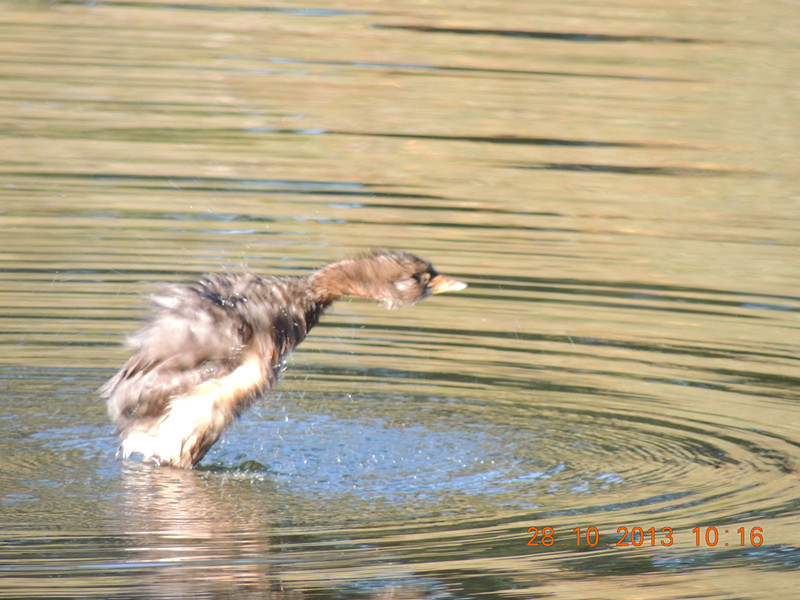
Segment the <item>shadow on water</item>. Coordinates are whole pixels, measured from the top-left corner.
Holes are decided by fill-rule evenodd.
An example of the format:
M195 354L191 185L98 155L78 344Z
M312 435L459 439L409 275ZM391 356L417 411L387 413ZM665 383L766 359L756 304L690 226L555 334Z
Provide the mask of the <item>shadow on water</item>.
M502 29L440 27L416 25L376 25L375 27L423 33L464 35L471 36L495 36L528 39L562 41L566 42L597 43L611 42L618 43L630 42L649 43L709 44L710 43L720 43L716 41L683 37L644 35L593 34L589 33Z
M690 82L695 80L683 77L667 77L636 75L627 75L606 73L542 70L499 68L486 68L469 66L456 66L438 63L426 64L362 61L311 60L283 57L272 57L267 61L278 64L331 66L403 71L424 74L429 71L467 75L478 74L483 74L495 76L512 75L519 76L537 76L596 79L605 80L682 82Z
M511 167L520 169L596 173L603 173L627 175L661 176L672 177L714 177L735 175L740 177L745 176L755 176L759 174L745 170L738 171L729 169L692 167L686 166L652 166L618 165L563 163L542 163L538 165L520 165Z

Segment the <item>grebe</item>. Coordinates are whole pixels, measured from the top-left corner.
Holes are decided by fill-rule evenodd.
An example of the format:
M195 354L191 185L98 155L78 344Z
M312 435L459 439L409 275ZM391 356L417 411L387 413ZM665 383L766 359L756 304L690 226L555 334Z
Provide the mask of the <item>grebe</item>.
M121 370L98 390L107 400L108 413L122 441L119 453L124 459L135 453L158 464L190 469L197 465L225 429L257 400L260 394L276 382L283 357L303 340L328 306L341 296L358 296L372 299L391 309L412 305L437 293L462 290L467 284L438 273L430 263L407 252L381 251L334 263L301 278L259 276L246 270L243 274L213 274L187 285L172 285L153 295L147 325L126 340L133 353Z

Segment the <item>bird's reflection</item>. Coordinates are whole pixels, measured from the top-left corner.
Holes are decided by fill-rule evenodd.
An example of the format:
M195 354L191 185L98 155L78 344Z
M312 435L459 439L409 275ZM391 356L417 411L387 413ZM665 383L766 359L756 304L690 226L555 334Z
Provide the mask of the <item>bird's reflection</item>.
M253 474L207 472L162 468L147 464L128 462L123 465L121 505L116 508L123 525L124 539L131 541L128 550L129 560L137 569L145 597L251 597L300 598L297 592L285 593L270 567L270 527L268 511L258 515L242 508L261 505L245 495L263 494L269 483L262 481L253 487Z
M298 539L289 551L278 541L269 507L278 502L279 495L266 470L253 470L251 466L234 470L183 470L127 461L122 465L120 502L112 509L122 527L120 539L124 540L125 566L134 577L137 597L157 598L260 598L301 600L311 592L338 595L354 595L366 599L384 600L433 597L439 585L423 578L415 578L405 566L398 571L395 558L376 551L382 568L376 571L375 550L361 550L347 559L328 543L321 548L316 547L312 533L297 529L285 535ZM265 507L261 512L252 507Z

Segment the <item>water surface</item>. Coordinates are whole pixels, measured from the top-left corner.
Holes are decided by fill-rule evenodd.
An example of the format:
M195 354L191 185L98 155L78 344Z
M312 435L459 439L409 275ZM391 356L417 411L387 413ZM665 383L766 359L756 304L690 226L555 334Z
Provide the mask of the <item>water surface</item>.
M0 597L551 598L789 598L798 587L800 488L798 229L798 13L791 3L521 3L515 2L266 4L243 2L6 2L0 22L2 138L0 160ZM115 459L116 441L96 390L127 357L120 343L138 324L148 290L224 268L294 275L371 247L407 248L469 283L469 289L393 313L361 301L339 303L293 355L281 382L216 445L196 471L183 472Z

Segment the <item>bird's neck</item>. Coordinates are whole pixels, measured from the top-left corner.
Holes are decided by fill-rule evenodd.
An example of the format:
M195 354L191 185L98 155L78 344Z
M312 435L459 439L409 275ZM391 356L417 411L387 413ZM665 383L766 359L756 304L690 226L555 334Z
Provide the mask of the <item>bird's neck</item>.
M342 296L358 296L368 298L375 298L374 284L372 284L368 261L361 259L347 259L326 266L311 274L308 278L311 296L315 303L325 307Z

